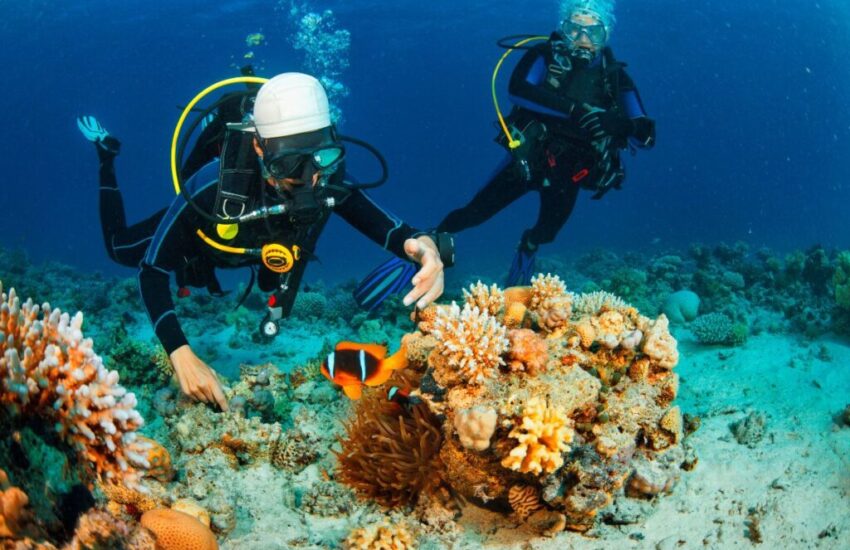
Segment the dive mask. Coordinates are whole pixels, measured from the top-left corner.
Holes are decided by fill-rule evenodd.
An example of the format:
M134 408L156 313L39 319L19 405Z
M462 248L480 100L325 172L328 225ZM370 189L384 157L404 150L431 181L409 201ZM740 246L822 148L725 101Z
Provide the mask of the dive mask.
M341 163L345 156L345 149L340 143L308 148L285 148L272 152L264 151L263 162L265 169L271 177L278 179L299 178L302 174L306 163L311 163L315 170L330 173Z
M573 18L567 18L562 25L562 32L567 41L573 45L580 40L582 36L586 37L588 41L596 47L601 47L606 43L608 36L607 30L604 24L598 22L590 24L583 24L574 20Z

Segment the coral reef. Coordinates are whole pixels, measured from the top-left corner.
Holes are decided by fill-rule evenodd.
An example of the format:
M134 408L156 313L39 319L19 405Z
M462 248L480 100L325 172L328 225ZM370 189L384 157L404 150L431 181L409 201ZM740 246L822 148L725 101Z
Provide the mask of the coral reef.
M21 530L25 515L25 509L29 502L27 495L21 489L11 486L4 470L0 469L0 539L5 538L11 538L17 536Z
M583 532L593 526L597 513L618 498L627 498L627 484L640 498L672 489L684 459L681 411L671 404L678 390L678 376L672 371L678 360L677 344L663 315L654 320L643 316L616 296L604 293L572 296L558 277L538 275L531 288L504 290L505 307L494 316L477 308L487 301L483 287L474 287L466 306L433 306L420 315L419 331L405 336L410 375L418 378L410 383L420 402L412 412L429 416L426 433L438 422L443 433L427 437L429 454L439 447L438 460L418 460L417 478L438 479L465 499L513 511L535 529L549 535L565 528ZM378 493L373 482L394 465L382 457L397 455L414 432L397 428L374 406L359 409L342 444L360 453L356 462L342 453L343 475L363 496L391 505L415 501L413 492ZM555 302L577 304L554 333L542 311ZM503 323L513 304L522 304L528 311L523 316L528 328L507 331ZM486 290L487 297L497 293L492 287ZM396 416L409 421L410 412Z
M94 477L133 486L138 484L143 469L150 466L145 457L149 444L137 439L136 432L144 422L136 408L136 398L118 383L118 373L105 368L100 357L92 350L92 340L82 338L83 314L78 312L74 317L57 309L51 310L49 304L35 305L29 300L22 304L12 288L7 296L0 285L0 400L13 417L38 418L74 450L83 469Z

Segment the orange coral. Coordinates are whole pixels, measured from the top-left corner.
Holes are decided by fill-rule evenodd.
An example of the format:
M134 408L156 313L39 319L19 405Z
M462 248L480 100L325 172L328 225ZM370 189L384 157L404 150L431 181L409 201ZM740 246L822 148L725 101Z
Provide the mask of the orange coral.
M147 512L142 516L140 521L142 526L154 533L157 545L157 550L218 550L218 545L212 531L197 519L185 513L169 509L155 509Z
M534 375L545 370L548 357L548 347L545 341L532 330L524 329L516 329L508 331L508 339L510 343L508 357L508 364L512 371L524 371Z
M343 543L342 548L346 550L411 550L416 547L415 540L405 524L396 524L359 528L352 531Z
M549 405L542 398L534 397L526 403L520 424L512 429L509 436L520 442L501 462L504 467L525 473L551 473L563 465L563 453L568 452L574 433L570 425L571 421L558 409Z
M385 506L391 507L415 502L421 493L433 492L441 482L441 467L438 454L443 438L439 422L425 404L418 404L409 409L401 409L381 396L375 396L367 394L358 405L355 416L346 427L346 438L340 440L342 450L336 454L339 462L339 479L354 489L361 497L374 500Z
M174 475L170 454L165 447L156 441L147 437L139 436L137 439L147 444L149 448L145 456L150 466L147 469L145 475L152 477L164 483L170 481Z
M148 465L145 459L146 444L136 439L136 430L142 426L143 420L137 410L135 396L118 384L118 373L105 368L100 357L93 351L91 339L84 339L81 329L84 316L79 312L73 317L56 309L52 311L47 303L40 307L29 300L22 304L12 288L6 295L0 286L0 377L3 381L0 400L12 413L28 417L38 417L51 428L56 427L60 437L75 450L86 472L100 478L119 480L128 484L137 484L141 475L137 468L144 468Z
M665 314L661 314L654 322L650 322L648 330L644 331L646 335L643 350L650 358L662 368L667 369L673 369L677 363L679 358L676 339L669 333L669 322Z
M15 537L22 526L26 506L29 502L27 495L19 488L10 486L6 473L0 468L0 538L7 538Z

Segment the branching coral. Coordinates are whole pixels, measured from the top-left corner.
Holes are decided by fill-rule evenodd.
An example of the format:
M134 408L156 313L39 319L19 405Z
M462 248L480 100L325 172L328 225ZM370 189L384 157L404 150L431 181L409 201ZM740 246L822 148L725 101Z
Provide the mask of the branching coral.
M481 311L485 312L492 316L498 315L503 309L505 305L505 298L504 293L498 286L494 284L489 287L480 281L463 290L463 296L466 304L472 307L476 307Z
M385 506L391 507L414 503L420 494L434 491L441 481L438 453L443 439L439 422L425 404L418 404L409 409L401 408L381 396L367 395L361 400L354 417L346 427L346 437L340 440L342 450L336 454L339 462L339 479L354 489L363 498L374 500Z
M59 436L75 450L85 470L96 477L132 485L137 485L141 474L137 469L149 466L145 457L149 445L136 439L136 430L142 426L143 420L137 410L135 396L118 384L118 373L105 368L100 357L92 350L92 340L82 338L83 314L78 312L73 318L57 309L51 311L49 303L39 307L30 300L22 304L13 289L6 295L0 286L0 400L13 414L30 418L37 417L58 432Z
M581 317L595 315L604 308L611 310L622 310L630 307L629 304L616 295L603 291L596 291L596 292L581 294L577 296L573 302L573 317Z
M531 297L529 305L529 309L533 311L539 310L548 299L567 297L566 287L563 281L556 275L546 274L548 275L539 274L531 280Z
M416 547L415 539L406 525L401 524L384 525L359 528L352 531L343 543L342 548L346 550L411 550Z
M553 472L563 465L563 453L568 452L574 434L570 421L563 412L551 406L538 396L530 400L525 405L521 421L510 433L510 437L515 439L520 443L502 461L503 466L520 472L537 474Z
M449 307L438 310L434 325L433 335L437 338L437 352L444 357L448 366L455 368L461 380L479 384L487 377L492 376L497 367L504 364L502 354L508 349L508 341L506 337L506 328L493 317L475 307L464 306L463 311L454 303Z

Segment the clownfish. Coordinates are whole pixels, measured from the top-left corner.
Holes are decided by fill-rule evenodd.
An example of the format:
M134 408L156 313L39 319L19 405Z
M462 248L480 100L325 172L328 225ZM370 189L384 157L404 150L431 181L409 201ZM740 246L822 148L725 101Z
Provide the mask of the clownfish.
M396 386L391 386L387 392L387 399L394 404L409 411L416 405L422 402L422 401L419 397L411 395L409 391Z
M362 392L362 386L380 386L388 380L394 370L403 369L407 364L406 353L404 347L390 357L386 357L387 347L375 344L362 344L354 342L339 342L322 364L320 370L322 374L332 382L341 386L348 397L353 400L360 399Z

